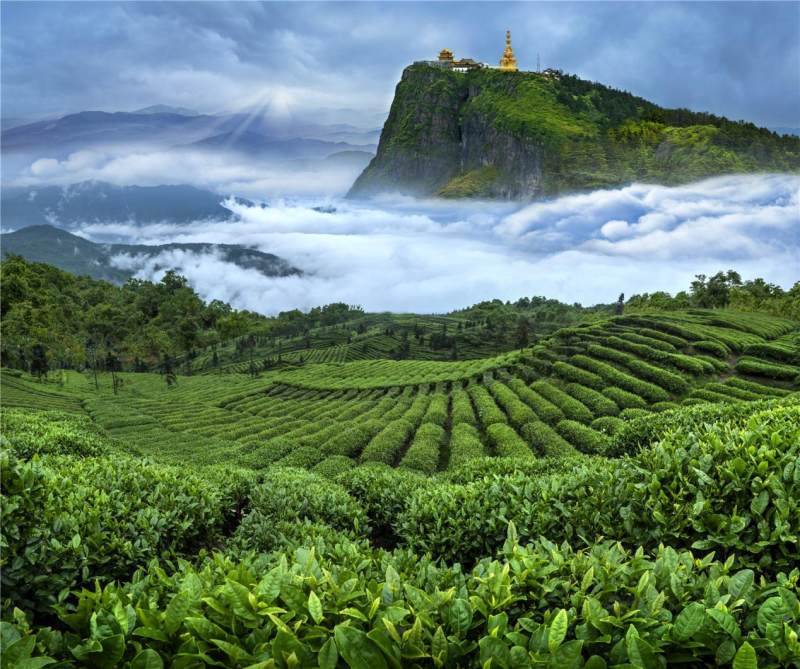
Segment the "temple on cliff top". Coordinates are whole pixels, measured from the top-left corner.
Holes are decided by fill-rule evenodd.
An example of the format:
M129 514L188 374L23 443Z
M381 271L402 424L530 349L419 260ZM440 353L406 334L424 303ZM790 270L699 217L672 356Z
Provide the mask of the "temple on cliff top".
M492 67L485 63L478 62L470 58L459 59L455 59L452 50L444 48L440 52L437 61L427 61L431 64L446 68L456 72L467 72L474 70ZM496 69L512 72L518 71L517 61L512 49L510 31L506 30L506 45L498 66Z

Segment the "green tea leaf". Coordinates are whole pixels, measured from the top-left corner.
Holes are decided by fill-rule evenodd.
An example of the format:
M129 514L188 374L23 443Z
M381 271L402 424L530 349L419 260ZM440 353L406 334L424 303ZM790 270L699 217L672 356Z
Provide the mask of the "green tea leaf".
M388 669L386 661L383 654L374 642L362 631L346 625L340 624L335 627L334 633L337 647L341 655L351 669Z
M568 617L567 613L564 609L560 609L551 622L548 635L548 647L551 653L560 645L566 636L568 628Z
M308 609L312 617L317 624L320 623L324 616L322 605L320 600L313 590L309 593L308 602Z
M335 669L338 662L338 653L336 644L333 638L329 638L320 649L318 656L318 661L320 669Z
M163 669L163 661L156 651L150 649L146 649L138 653L131 663L131 669Z
M738 650L733 661L733 669L757 669L758 665L756 653L753 647L746 640Z

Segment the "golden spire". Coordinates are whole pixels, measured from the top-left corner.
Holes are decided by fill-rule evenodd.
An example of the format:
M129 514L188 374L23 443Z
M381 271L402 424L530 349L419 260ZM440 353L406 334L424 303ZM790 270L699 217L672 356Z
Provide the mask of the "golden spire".
M506 44L505 49L500 61L499 69L503 71L516 71L518 70L516 58L515 58L511 44L510 30L506 30Z

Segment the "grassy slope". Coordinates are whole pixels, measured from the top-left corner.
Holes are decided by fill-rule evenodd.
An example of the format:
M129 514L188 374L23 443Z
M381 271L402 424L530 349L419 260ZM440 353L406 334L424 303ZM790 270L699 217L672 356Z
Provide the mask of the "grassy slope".
M53 374L51 382L43 383L4 371L1 379L4 407L49 408L88 413L101 426L140 452L168 462L232 462L257 467L276 461L313 467L334 454L357 458L379 431L398 418L411 423L412 434L429 421L446 428L438 465L445 468L462 443L452 438L454 426L464 421L476 428L483 452L500 455L522 449L541 454L566 438L567 447L590 452L602 448L606 436L643 413L664 410L680 403L731 402L783 395L797 389L800 367L790 354L798 326L790 321L768 316L722 311L695 310L609 319L585 326L565 329L531 349L494 358L458 362L371 360L348 363L308 364L301 368L270 372L253 379L240 374L182 377L171 390L157 374L123 374L124 386L115 397L104 374L96 391L91 377L73 372ZM388 461L398 465L412 438L402 437ZM342 433L353 429L367 432L363 435L341 443ZM606 374L611 367L615 378L599 377L596 366ZM508 428L489 428L494 423L506 424ZM196 447L199 439L206 445L200 452Z

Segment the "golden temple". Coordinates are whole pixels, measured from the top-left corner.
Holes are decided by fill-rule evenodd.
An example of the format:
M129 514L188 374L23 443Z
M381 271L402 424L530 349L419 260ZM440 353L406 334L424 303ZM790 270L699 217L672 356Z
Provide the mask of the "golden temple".
M505 49L499 64L499 69L503 71L518 71L517 61L512 49L511 44L510 30L506 30L506 44Z

